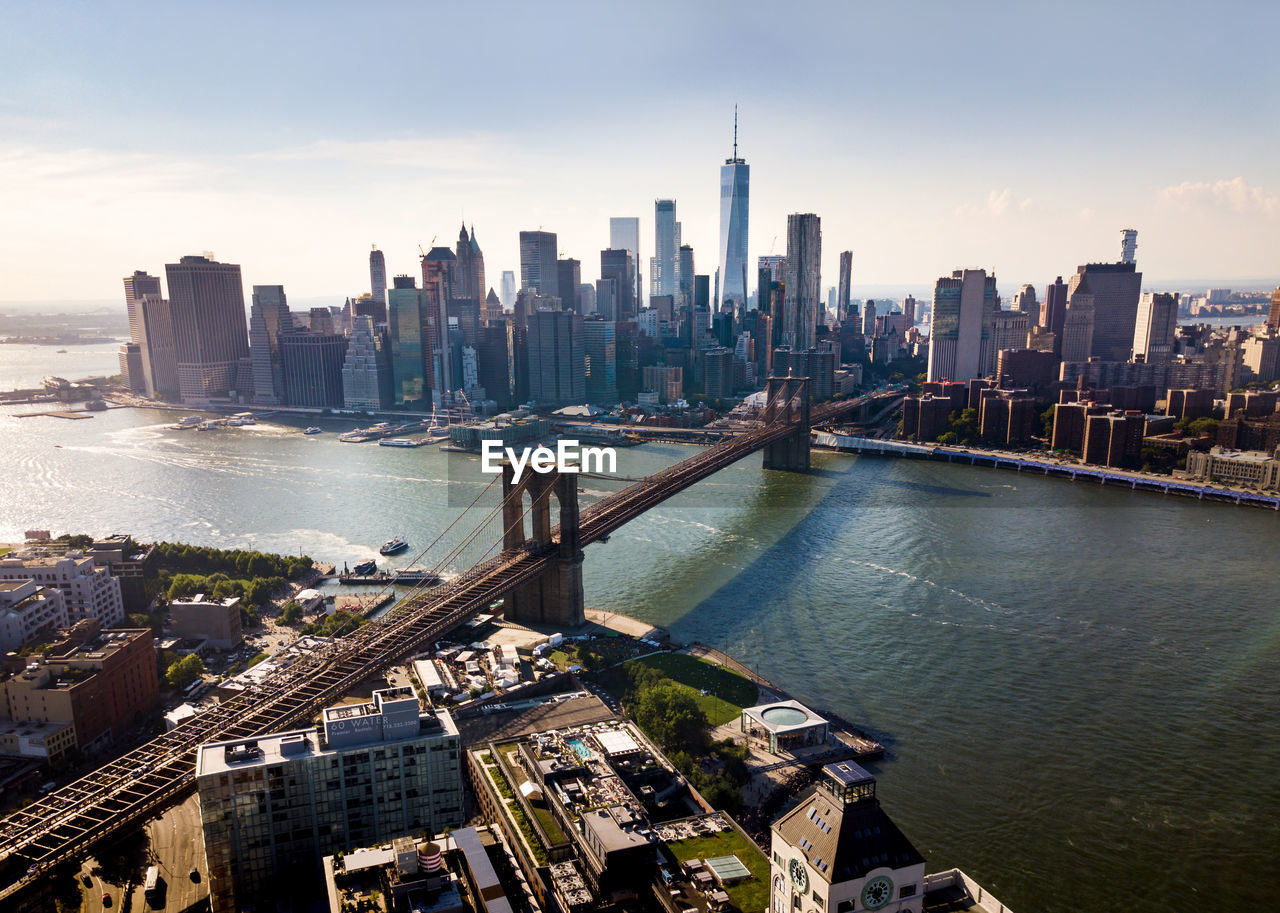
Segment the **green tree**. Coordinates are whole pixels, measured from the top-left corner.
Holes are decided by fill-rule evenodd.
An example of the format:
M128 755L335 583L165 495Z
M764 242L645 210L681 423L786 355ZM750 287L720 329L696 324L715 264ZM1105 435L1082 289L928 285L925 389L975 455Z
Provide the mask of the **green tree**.
M1053 428L1056 411L1056 404L1050 406L1040 415L1041 431L1042 436L1051 441Z
M664 748L682 747L700 753L707 743L708 719L690 693L670 681L663 681L643 691L634 709L636 721L646 733Z
M301 619L303 614L301 605L296 600L288 600L284 605L278 617L278 623L291 626L297 624Z
M172 688L180 690L186 688L202 675L205 669L202 659L197 655L193 653L170 665L166 673L166 680Z
M1219 424L1217 420L1209 417L1205 417L1191 420L1186 427L1187 432L1194 437L1198 437L1202 434L1208 434L1211 436L1216 436Z

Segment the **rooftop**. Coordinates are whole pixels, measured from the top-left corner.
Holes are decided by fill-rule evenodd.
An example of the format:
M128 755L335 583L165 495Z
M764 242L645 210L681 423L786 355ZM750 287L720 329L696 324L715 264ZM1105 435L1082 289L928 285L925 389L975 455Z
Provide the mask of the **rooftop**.
M797 701L788 700L769 704L760 705L744 709L742 713L768 730L778 734L783 734L788 732L826 724L827 721Z

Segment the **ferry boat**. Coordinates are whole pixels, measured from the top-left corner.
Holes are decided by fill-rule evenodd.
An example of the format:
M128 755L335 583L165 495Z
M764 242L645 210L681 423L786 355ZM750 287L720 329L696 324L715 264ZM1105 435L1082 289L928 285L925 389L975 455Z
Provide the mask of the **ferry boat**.
M304 434L309 435L314 435L322 433L322 429L316 426L312 426L304 429Z
M178 423L179 426L184 428L193 427L200 424L202 420L202 417L195 415L181 417Z
M357 564L352 569L352 575L367 576L376 573L377 569L377 564L374 559L370 559Z
M386 556L398 554L408 549L410 544L402 537L397 537L383 544L379 550L382 555Z
M414 448L422 446L430 442L428 439L389 438L378 441L379 446L405 448Z
M440 582L441 578L436 574L430 571L415 569L407 569L393 572L392 583L401 585L412 584L424 584L434 585Z

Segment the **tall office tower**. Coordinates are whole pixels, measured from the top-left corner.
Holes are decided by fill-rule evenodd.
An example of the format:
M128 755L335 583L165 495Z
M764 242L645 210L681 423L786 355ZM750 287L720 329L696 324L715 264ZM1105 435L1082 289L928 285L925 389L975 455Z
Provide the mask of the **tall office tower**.
M360 315L353 318L353 328L342 369L343 404L345 409L366 410L377 410L387 407L386 395L389 391L388 375L389 369L388 352L382 332L368 315Z
M547 296L559 296L557 278L557 237L555 233L540 231L521 231L519 237L521 280L520 289L535 289L539 294Z
M935 284L927 380L931 382L946 379L963 383L981 376L987 363L997 296L995 275L988 276L984 270L955 270L951 277L939 278Z
M280 405L283 388L283 378L279 347L279 337L293 333L294 328L283 286L257 286L253 287L249 329L251 362L253 367L254 389L254 403L261 405Z
M640 221L638 217L610 217L610 237L609 248L615 250L624 249L631 252L633 264L638 273L642 262L640 254ZM626 309L633 314L639 311L638 302L643 298L643 289L637 274L635 293L635 302Z
M655 255L651 261L651 295L676 295L678 288L678 264L679 230L676 218L676 201L671 199L660 199L655 201Z
M906 326L909 329L915 326L917 301L913 296L909 295L903 300L903 313L906 319Z
M819 217L811 213L788 215L788 245L785 266L785 297L783 311L783 342L795 349L805 349L815 345L819 314L821 237Z
M460 334L463 345L474 346L478 336L478 330L482 322L480 305L475 298L458 298L450 298L448 305L448 316L450 331ZM457 367L455 363L455 372Z
M836 305L836 319L841 322L848 320L851 295L852 251L842 251L839 256L839 280Z
M612 406L618 403L616 347L616 327L614 322L600 319L586 319L582 323L587 370L585 389L587 402L595 404Z
M1062 277L1058 276L1053 285L1046 285L1046 297L1041 307L1039 325L1056 336L1055 353L1060 353L1060 345L1063 323L1065 318L1068 299L1068 286L1063 282Z
M1003 350L1026 349L1028 333L1031 325L1031 318L1026 312L1019 310L1003 310L998 308L993 312L991 344L988 348L987 361L984 367L984 376L995 376L998 363L998 354Z
M577 259L567 258L557 260L557 283L563 308L582 314L582 305L580 296L581 274L581 264Z
M862 316L862 335L867 336L875 336L875 331L876 319L878 315L878 310L875 301L871 299L867 299L864 306Z
M720 171L720 234L718 252L719 289L717 295L716 310L721 311L745 310L747 295L749 201L749 166L738 154L737 129L737 113L735 108L733 156L726 160Z
M154 389L143 309L143 300L148 297L155 299L162 298L160 278L148 274L144 271L136 271L131 276L123 277L131 344L138 347L137 370L128 373L125 380L132 392L154 396Z
M343 366L346 354L347 338L341 333L312 331L285 335L278 339L282 371L284 404L293 407L316 408L342 408L344 403L343 384Z
M1031 321L1038 322L1039 318L1040 306L1037 300L1034 286L1025 284L1020 287L1019 291L1014 294L1012 302L1013 309L1025 313Z
M578 293L581 312L584 316L596 314L596 287L591 283L580 283Z
M1136 260L1137 231L1133 229L1126 229L1121 232L1122 237L1120 262L1133 264Z
M1073 288L1063 320L1059 350L1063 362L1086 362L1093 348L1096 315L1095 298L1091 291L1088 279L1081 277L1078 283L1073 279Z
M1098 356L1103 361L1129 361L1136 325L1136 315L1141 292L1142 274L1136 270L1136 264L1131 258L1116 263L1092 264L1081 265L1070 281L1067 294L1072 295L1087 274L1089 287L1094 299L1094 327L1092 355ZM1127 229L1121 256L1132 257L1136 244L1136 232L1129 238Z
M384 254L374 245L371 251L369 259L372 309L369 314L373 319L375 324L387 323L386 290L386 270Z
M141 310L145 333L144 372L148 371L148 395L172 402L180 401L176 344L169 301L159 296L145 295L141 300Z
M369 703L326 708L317 727L199 745L195 773L208 869L212 913L233 913L252 904L268 909L296 900L297 878L316 880L322 875L322 858L337 851L378 844L406 834L434 834L463 822L463 774L459 733L448 711L423 708L410 687L375 690Z
M535 402L559 407L584 403L586 374L583 321L580 315L567 311L538 310L528 315L528 341L529 397Z
M483 315L483 322L498 321L503 318L503 306L498 296L492 288L490 288L486 297Z
M504 270L501 275L500 290L500 299L502 307L504 311L509 311L514 308L517 289L516 279L514 271L508 270Z
M1134 361L1141 356L1146 363L1166 363L1172 360L1178 329L1177 319L1179 298L1177 293L1147 293L1142 295L1137 313L1133 350Z
M613 321L617 319L617 281L615 277L598 279L595 286L595 314L603 319Z
M462 299L473 299L478 303L484 301L486 290L485 271L483 254L476 240L473 225L469 235L464 224L460 231L455 252L456 260L454 288L451 297Z
M1280 286L1273 293L1271 299L1267 324L1270 329L1280 329Z
M424 316L423 297L412 276L394 276L393 286L388 292L388 328L392 384L391 405L406 408L420 408L425 405L429 386L428 364L430 360Z
M504 321L493 323L481 328L479 341L476 347L478 379L487 396L494 401L498 409L503 410L510 408L513 402L512 398L514 374L512 326Z
M677 308L692 308L693 296L693 288L695 279L694 254L693 248L689 245L682 245L678 252L678 286L675 301Z
M612 248L600 252L600 274L602 279L611 279L615 280L614 297L614 310L612 315L602 313L607 319L620 320L633 319L638 311L636 293L636 262L633 258L630 250L622 248Z
M213 398L223 398L234 392L239 359L249 357L248 336L240 265L221 263L202 256L183 256L178 263L165 265L175 343L180 398L185 402L207 402Z
M448 303L456 281L457 258L453 251L443 246L435 246L428 251L421 261L423 278L424 326L429 347L423 351L428 360L431 391L438 396L450 392L455 388L451 349L448 336Z

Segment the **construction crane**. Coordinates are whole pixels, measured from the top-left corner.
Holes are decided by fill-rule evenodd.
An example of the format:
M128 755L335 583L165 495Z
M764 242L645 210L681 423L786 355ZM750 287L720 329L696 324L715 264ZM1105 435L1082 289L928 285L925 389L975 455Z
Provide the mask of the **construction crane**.
M420 242L419 241L418 246L421 258L425 258L426 254ZM430 246L434 247L438 234L431 239Z

